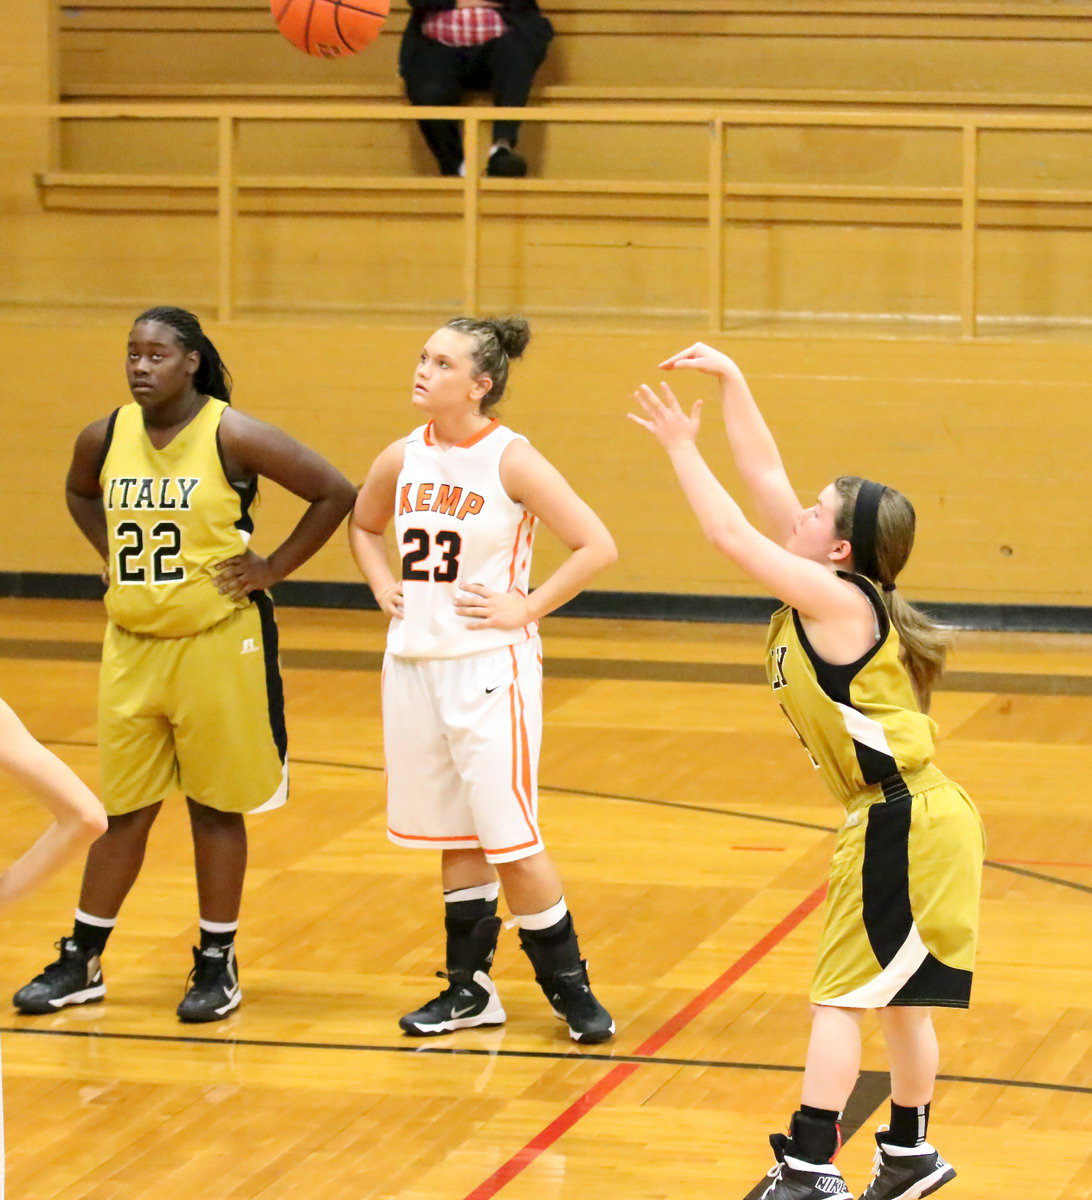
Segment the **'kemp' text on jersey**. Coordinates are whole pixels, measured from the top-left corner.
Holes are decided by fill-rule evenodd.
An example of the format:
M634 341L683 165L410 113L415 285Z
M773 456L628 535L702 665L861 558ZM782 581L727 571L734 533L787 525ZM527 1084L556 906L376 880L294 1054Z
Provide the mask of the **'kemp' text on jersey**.
M399 494L399 516L414 512L439 512L461 520L481 512L485 503L484 497L473 491L466 490L465 497L463 487L431 482L411 482L401 484Z

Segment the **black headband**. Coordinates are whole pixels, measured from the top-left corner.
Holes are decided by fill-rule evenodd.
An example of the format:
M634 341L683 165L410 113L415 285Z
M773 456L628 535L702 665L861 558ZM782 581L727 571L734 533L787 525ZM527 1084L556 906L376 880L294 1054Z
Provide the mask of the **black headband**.
M869 480L863 480L856 498L853 517L851 541L856 571L871 579L879 581L880 577L876 553L876 539L878 524L878 512L881 500L886 490L886 486ZM894 585L882 581L881 585L885 591L894 589Z

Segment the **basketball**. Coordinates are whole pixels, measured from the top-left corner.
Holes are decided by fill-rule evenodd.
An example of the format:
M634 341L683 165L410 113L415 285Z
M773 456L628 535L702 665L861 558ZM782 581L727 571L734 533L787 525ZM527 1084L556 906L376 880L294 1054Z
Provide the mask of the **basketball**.
M352 54L366 46L378 36L390 9L390 0L270 0L271 12L280 32L297 48L311 55L330 58Z

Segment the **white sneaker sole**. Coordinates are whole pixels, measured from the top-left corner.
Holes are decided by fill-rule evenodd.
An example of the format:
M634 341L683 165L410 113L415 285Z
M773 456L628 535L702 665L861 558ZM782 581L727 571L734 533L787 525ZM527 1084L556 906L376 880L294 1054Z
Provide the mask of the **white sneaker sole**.
M106 993L105 984L100 984L70 994L64 997L49 1000L48 1002L52 1009L56 1010L66 1006L95 1002L102 1000Z
M591 1035L575 1030L570 1026L568 1027L571 1040L580 1044L597 1044L607 1041L615 1035L616 1027L612 1020L609 1031L599 1034ZM559 1020L567 1024L567 1019L563 1014L552 1009L554 1016Z
M493 1009L487 1009L480 1014L450 1020L433 1024L416 1023L410 1024L398 1023L403 1031L412 1036L433 1036L462 1029L486 1026L499 1026L506 1022L506 1012L500 1007Z
M956 1172L948 1163L923 1179L917 1181L908 1189L895 1196L891 1200L918 1200L932 1194L956 1176Z

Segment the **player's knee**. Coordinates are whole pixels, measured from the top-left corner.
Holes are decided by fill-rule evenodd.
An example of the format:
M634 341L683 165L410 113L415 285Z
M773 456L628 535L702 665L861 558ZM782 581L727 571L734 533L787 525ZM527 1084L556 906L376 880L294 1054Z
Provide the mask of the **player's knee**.
M196 827L221 830L239 828L244 826L243 814L218 810L187 797L187 801L191 822Z

